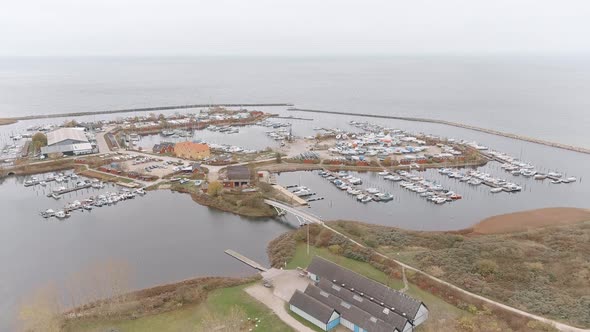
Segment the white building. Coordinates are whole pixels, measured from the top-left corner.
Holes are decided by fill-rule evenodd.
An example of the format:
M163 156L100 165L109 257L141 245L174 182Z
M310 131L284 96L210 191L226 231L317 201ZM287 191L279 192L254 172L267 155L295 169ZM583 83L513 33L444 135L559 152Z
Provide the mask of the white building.
M44 155L55 153L62 153L66 155L73 155L88 154L93 152L93 149L84 131L84 128L60 128L47 133L47 139L48 145L41 148L41 153Z

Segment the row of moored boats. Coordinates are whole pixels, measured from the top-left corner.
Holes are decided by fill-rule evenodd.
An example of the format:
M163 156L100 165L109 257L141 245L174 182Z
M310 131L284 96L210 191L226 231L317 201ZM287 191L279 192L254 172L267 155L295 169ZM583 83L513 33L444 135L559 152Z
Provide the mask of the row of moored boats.
M45 218L55 217L59 219L64 219L70 217L73 211L91 211L93 208L113 205L126 200L135 198L137 195L142 196L146 194L145 190L141 188L132 191L125 189L119 192L109 192L82 200L83 201L76 200L65 205L63 209L59 210L48 209L40 213L41 216Z

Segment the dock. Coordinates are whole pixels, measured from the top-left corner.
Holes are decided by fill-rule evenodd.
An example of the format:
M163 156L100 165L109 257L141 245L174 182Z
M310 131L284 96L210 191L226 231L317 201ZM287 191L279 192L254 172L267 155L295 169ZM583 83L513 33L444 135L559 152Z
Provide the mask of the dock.
M89 183L82 186L77 186L72 188L68 188L64 190L57 191L47 195L47 197L51 197L53 194L57 195L61 195L67 193L76 191L89 188L91 187L91 184Z
M281 185L275 184L273 187L289 198L291 204L294 205L307 205L308 203L306 200L294 194Z
M253 268L258 270L262 272L266 272L268 269L260 264L236 252L230 249L228 249L224 252L228 255L242 262L247 265L251 266Z

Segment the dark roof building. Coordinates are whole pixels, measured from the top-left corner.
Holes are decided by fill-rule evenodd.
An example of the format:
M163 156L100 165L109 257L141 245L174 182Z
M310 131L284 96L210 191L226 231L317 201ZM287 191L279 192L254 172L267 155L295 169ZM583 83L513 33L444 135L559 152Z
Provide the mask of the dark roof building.
M428 309L423 303L412 298L407 295L324 259L316 256L312 261L307 270L310 278L315 281L315 285L309 285L303 294L313 298L336 311L340 316L340 324L352 330L409 332L428 318ZM313 307L299 308L307 313L307 309L314 311Z
M251 180L251 174L250 169L246 166L228 166L226 172L227 176L227 180L225 181L226 185L233 187L240 187L249 184Z

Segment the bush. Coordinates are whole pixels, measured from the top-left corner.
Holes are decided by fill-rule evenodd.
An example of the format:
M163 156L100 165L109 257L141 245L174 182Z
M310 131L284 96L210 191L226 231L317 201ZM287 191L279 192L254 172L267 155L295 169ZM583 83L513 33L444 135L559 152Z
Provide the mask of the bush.
M487 276L495 273L498 271L498 267L497 263L492 260L488 259L481 259L476 262L476 269L478 273L484 276Z
M223 185L218 181L214 181L208 184L208 194L213 197L218 197L221 193L223 189Z

